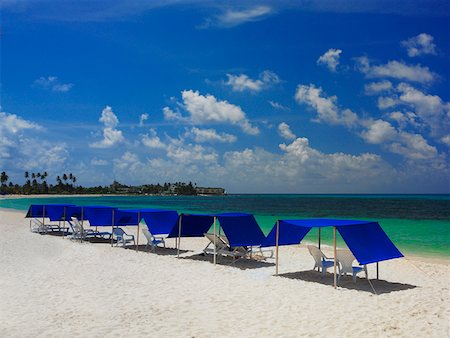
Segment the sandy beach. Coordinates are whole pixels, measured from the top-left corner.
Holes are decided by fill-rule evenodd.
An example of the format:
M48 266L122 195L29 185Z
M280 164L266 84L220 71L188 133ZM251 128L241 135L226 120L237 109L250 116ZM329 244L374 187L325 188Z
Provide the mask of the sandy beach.
M105 243L82 243L55 236L31 233L23 212L0 209L1 244L0 249L0 331L3 337L186 337L351 337L355 336L376 337L449 337L450 299L449 287L450 269L448 262L406 258L380 263L380 280L372 280L378 295L374 295L366 280L360 278L355 285L348 276L336 291L332 286L332 274L320 279L318 272L310 272L314 261L303 244L280 249L280 276L275 276L274 258L265 262L241 261L232 266L223 258L216 267L210 262L212 258L197 255L208 242L204 239L181 239L182 257L177 259L175 250L161 249L155 253L112 247ZM369 276L375 277L375 266L369 266ZM169 240L167 245L174 248L174 240ZM140 244L145 244L145 239L141 235ZM133 233L131 226L126 232Z

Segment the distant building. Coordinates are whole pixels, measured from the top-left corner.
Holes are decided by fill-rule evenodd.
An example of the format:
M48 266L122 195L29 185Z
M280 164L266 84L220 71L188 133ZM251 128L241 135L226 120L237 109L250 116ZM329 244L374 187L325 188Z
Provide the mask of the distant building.
M225 193L225 189L223 188L216 188L206 187L208 188L202 187L196 187L196 190L197 194L204 195L224 195Z

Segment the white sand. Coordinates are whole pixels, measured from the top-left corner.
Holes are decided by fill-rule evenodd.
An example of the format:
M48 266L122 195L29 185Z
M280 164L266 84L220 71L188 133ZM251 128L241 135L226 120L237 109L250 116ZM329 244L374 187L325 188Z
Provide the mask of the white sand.
M355 285L348 279L336 290L332 289L330 276L321 280L317 273L306 272L313 266L313 261L304 246L283 247L280 251L280 273L286 277L274 277L274 265L243 261L233 266L212 264L199 257L195 259L186 258L199 252L206 244L205 239L182 239L182 248L192 250L183 254L184 259L177 259L169 249L170 254L140 252L113 247L107 244L80 243L54 236L31 233L23 213L0 210L0 337L113 337L291 337L308 336L331 337L357 336L368 337L402 336L407 337L448 337L450 316L449 265L420 260L398 259L380 264L380 276L383 280L373 282L379 296L371 293L367 281L360 279ZM374 271L372 266L368 272L374 277Z

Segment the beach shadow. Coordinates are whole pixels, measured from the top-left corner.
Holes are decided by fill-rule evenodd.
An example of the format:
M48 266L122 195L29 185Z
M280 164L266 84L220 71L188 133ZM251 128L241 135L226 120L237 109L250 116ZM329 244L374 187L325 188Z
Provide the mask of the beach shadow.
M261 260L244 258L233 261L233 257L219 256L218 254L216 263L217 265L234 267L242 270L260 268L267 267L271 267L275 266L275 263L271 263ZM191 255L193 256L182 257L182 259L186 259L198 261L202 261L206 262L213 263L213 255L206 255L202 253L201 254Z
M326 273L323 275L317 271L311 270L307 271L291 272L278 275L281 277L318 283L324 285L334 286L334 273ZM377 294L386 294L391 292L400 291L416 288L417 286L403 283L391 282L384 280L370 279L371 282ZM364 278L357 277L356 282L354 284L351 276L342 276L338 284L338 287L348 289L374 293L374 292L368 281Z
M175 248L165 247L167 248L161 247L156 247L153 251L151 247L152 246L143 245L139 245L137 251L142 252L144 252L159 255L171 255L173 256L178 254L178 250ZM136 246L134 245L130 245L123 248L131 250L136 250ZM187 250L184 250L180 249L179 254L183 254L191 251Z

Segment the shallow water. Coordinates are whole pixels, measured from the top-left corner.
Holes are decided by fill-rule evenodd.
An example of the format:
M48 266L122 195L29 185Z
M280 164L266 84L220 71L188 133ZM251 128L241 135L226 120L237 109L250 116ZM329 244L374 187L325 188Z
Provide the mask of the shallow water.
M0 200L0 207L27 210L30 204L72 203L79 205L106 205L124 208L140 208L138 207L173 209L179 212L190 213L246 212L253 213L264 232L268 233L277 219L314 218L335 218L373 220L378 221L392 240L403 252L424 255L431 255L450 258L450 195L227 195L225 196L115 196L81 197L35 198L6 199ZM322 232L323 243L331 243L332 229L326 229ZM317 230L313 229L306 239L313 241L317 240Z

